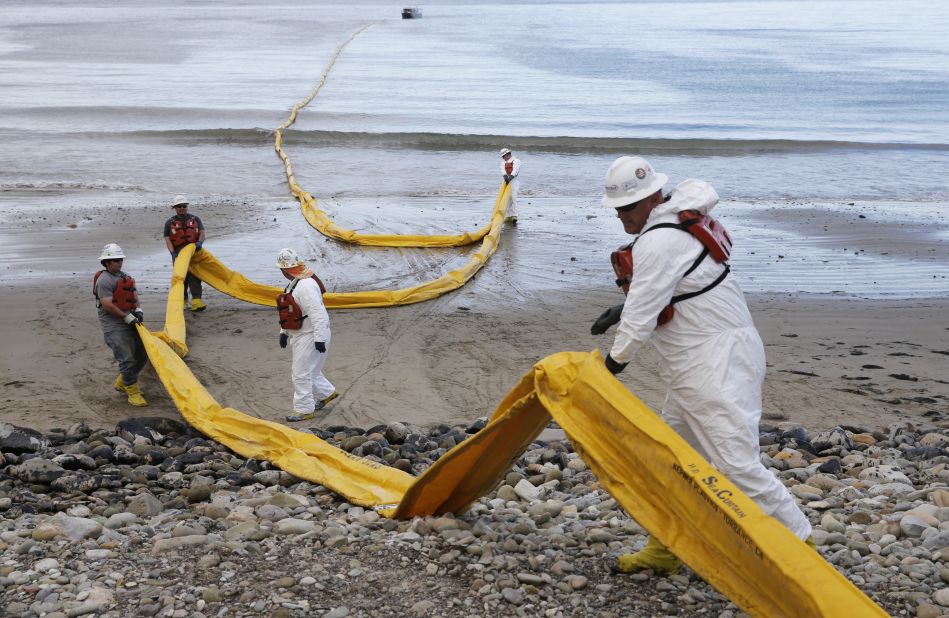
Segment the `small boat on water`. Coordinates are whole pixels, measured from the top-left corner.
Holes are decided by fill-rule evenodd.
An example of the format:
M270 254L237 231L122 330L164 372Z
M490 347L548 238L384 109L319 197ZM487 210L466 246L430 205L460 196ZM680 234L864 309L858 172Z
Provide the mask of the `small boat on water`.
M421 8L415 7L408 7L402 9L402 19L417 19L422 17L422 12Z

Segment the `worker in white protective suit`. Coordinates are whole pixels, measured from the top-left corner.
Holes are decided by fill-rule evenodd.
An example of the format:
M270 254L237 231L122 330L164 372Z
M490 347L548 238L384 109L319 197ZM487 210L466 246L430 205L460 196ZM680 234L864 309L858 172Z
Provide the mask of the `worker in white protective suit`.
M289 343L292 352L293 413L285 417L291 422L313 419L316 413L340 395L324 375L323 371L331 340L329 317L322 299L325 288L320 280L292 249L282 249L278 255L277 264L286 279L290 280L283 293L277 297L277 306L280 316L279 346L285 349Z
M720 263L706 255L707 245L681 226L681 211L695 211L706 216L720 199L713 188L702 180L687 180L664 197L662 191L668 176L656 172L644 158L624 156L614 161L607 174L602 205L615 210L627 233L638 235L631 248L631 271L624 305L605 311L590 332L603 333L611 323L619 322L614 342L604 362L614 375L623 370L649 338L661 356L660 375L668 387L661 415L665 422L755 502L802 540L810 541L811 525L783 484L759 460L759 426L765 362L764 348L736 278L729 275L727 263ZM641 551L620 556L616 569L623 573L650 569L659 574L676 573L682 563L652 536Z
M520 167L520 160L514 157L510 149L506 148L502 148L500 154L502 161L501 167L503 180L510 186L510 201L505 215L504 222L516 225L517 221L516 200L519 188L519 182L518 178Z

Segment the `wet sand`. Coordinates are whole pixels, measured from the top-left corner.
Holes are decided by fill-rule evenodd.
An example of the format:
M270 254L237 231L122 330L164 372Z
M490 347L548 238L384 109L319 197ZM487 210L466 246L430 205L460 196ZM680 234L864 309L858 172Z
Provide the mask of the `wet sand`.
M731 204L720 207L738 246L734 263L766 345L769 366L765 389L765 422L797 422L814 429L843 424L873 428L899 421L949 421L949 331L945 319L949 298L925 298L944 288L946 218L921 207L894 227L880 224L894 205L842 205L831 214L813 204ZM622 300L612 282L608 251L628 239L593 198L528 197L521 202L521 225L504 231L499 250L481 273L463 289L429 302L397 308L332 311L333 344L325 373L343 394L325 416L303 426L343 424L365 427L394 420L416 423L460 422L487 415L535 361L557 351L607 349L613 338L590 336L589 323L605 308ZM5 195L0 198L0 274L2 355L0 359L0 420L44 430L81 420L104 427L128 416L178 414L149 368L141 380L150 408L131 409L110 386L117 369L101 334L89 288L99 250L105 242L118 241L129 255L124 268L139 280L147 326L160 331L171 266L160 237L162 222L172 213L159 202L120 196ZM332 291L407 287L462 264L473 249L378 249L346 246L326 239L308 227L291 199L275 197L235 201L194 199L192 212L203 218L208 229L207 247L229 266L262 283L280 284L273 258L281 246L294 246L311 261ZM263 418L280 421L290 408L289 352L278 347L275 310L241 303L211 289L204 296L210 307L204 314L188 315L189 367L221 403ZM403 198L386 203L368 198L333 199L320 203L342 224L368 231L437 233L477 228L487 215L493 196ZM631 390L656 410L663 400L653 352L648 348L621 377ZM829 293L763 292L775 283L800 280L802 289ZM919 298L885 299L887 284Z

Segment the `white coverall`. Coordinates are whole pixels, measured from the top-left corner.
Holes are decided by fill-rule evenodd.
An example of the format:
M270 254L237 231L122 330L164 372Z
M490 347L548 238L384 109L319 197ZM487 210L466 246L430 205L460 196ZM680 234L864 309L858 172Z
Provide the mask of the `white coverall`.
M510 174L506 171L506 165L507 161L502 160L501 165L502 175L509 175L514 177L509 181L510 188L510 203L507 209L505 217L517 217L516 204L516 200L519 188L519 181L518 177L520 166L520 160L512 155L510 160L513 164L513 168Z
M702 251L702 244L688 232L662 227L640 236L633 246L633 275L610 356L618 363L628 363L649 337L661 356L660 375L668 388L661 414L666 423L772 517L777 519L802 540L811 534L811 526L784 485L759 460L759 428L762 384L765 372L765 357L763 345L735 277L730 273L719 285L701 295L676 303L674 319L657 329L657 316L674 295L701 290L715 280L725 267L708 257L687 277L682 277ZM657 206L650 214L642 231L660 223L678 223L678 212L691 209L707 213L719 200L713 188L703 181L690 179L677 186L669 200Z
M292 381L294 389L293 404L294 413L306 413L313 412L315 407L314 390L318 401L322 400L335 392L335 388L325 377L322 372L330 346L330 334L329 317L324 305L321 292L317 282L310 277L290 281L285 291L292 290L292 296L306 317L298 330L280 330L288 335L292 356ZM315 347L315 342L325 342L326 353L318 352Z

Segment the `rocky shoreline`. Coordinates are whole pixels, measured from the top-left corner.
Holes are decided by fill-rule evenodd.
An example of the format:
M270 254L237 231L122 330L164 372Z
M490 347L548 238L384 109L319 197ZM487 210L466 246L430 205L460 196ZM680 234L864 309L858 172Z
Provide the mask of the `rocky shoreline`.
M613 575L609 568L616 554L643 546L646 532L606 493L560 431L552 426L517 462L502 484L463 515L393 521L348 503L322 486L299 480L265 462L244 459L178 421L158 417L124 420L111 430L93 429L83 423L44 434L0 422L0 605L5 616L325 616L713 616L733 618L744 614L687 568L677 576ZM935 618L949 613L949 431L945 426L903 424L872 431L852 426L812 433L797 425L761 426L762 458L790 488L815 527L814 536L821 554L890 614ZM485 426L484 418L471 425L419 427L396 423L369 428L330 427L313 433L350 452L418 475L447 450Z

